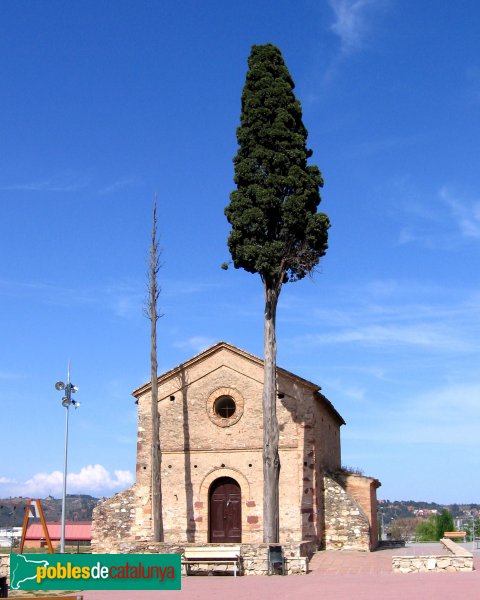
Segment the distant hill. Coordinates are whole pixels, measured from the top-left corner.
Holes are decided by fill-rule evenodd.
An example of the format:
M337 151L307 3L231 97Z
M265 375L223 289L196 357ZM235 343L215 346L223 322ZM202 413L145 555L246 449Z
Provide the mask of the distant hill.
M99 499L88 495L67 495L66 500L66 520L70 521L91 521L93 508L98 504ZM13 497L15 498L0 499L0 528L20 526L23 524L25 510L28 498L20 497ZM59 522L61 519L61 509L62 501L50 496L41 500L41 505L47 522Z
M449 511L454 518L464 518L472 515L476 518L480 518L480 504L470 503L472 504L448 504L444 505L433 502L426 502L409 500L407 501L400 501L380 500L378 503L379 510L383 513L385 525L396 519L407 518L417 516L422 517L426 517L433 512L440 512L445 509Z
M433 511L449 510L454 518L473 514L476 518L480 518L480 504L457 504L443 505L432 502L412 501L414 500L402 501L379 500L378 507L383 514L385 525L396 519L417 516L426 516ZM67 495L66 510L66 520L73 521L91 521L93 508L102 500L88 495ZM0 499L0 528L22 526L27 498L16 497L14 498ZM61 518L61 500L49 496L41 501L46 520L50 522L59 522Z

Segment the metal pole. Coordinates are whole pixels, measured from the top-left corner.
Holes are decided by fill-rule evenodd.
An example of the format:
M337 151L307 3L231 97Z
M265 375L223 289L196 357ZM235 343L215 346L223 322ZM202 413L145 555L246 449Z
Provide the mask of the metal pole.
M473 515L472 518L472 554L475 550L475 519Z
M62 496L61 532L60 554L65 552L65 526L66 504L67 467L68 449L68 429L69 407L71 403L70 365L69 361L68 367L67 384L65 387L65 397L62 403L66 410L65 438L64 457L63 491Z
M66 503L66 493L67 471L68 442L68 428L69 406L66 406L66 413L65 436L64 459L63 488L62 499L61 527L61 536L60 553L65 553L65 525Z

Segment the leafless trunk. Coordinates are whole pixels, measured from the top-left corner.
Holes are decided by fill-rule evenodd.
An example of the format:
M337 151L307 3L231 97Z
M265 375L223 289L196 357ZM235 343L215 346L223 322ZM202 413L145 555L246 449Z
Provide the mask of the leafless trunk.
M160 290L158 286L157 277L160 266L157 236L157 223L156 210L157 198L155 194L153 213L150 260L149 285L149 301L148 306L149 318L151 322L151 417L152 425L151 458L152 513L152 528L154 541L163 541L164 534L163 529L162 502L161 477L160 421L158 403L157 344L156 338L157 328L157 321L159 317L157 304Z
M276 412L276 338L275 331L276 313L280 286L272 286L264 281L265 301L264 332L264 376L263 399L263 425L264 429L263 466L264 478L263 527L264 535L262 540L266 543L275 543L279 541L279 477L280 473L279 442L279 433Z

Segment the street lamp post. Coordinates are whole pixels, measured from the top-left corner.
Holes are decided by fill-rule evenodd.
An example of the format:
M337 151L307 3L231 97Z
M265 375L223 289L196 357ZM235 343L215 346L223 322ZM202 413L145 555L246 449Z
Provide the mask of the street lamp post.
M475 518L473 512L472 513L472 554L475 550Z
M384 507L379 507L377 513L377 517L379 514L380 518L379 528L380 532L380 541L382 541L386 539L384 527L385 527L384 522Z
M62 405L66 410L65 432L64 455L63 489L62 494L61 530L60 553L65 553L65 526L66 504L67 463L68 453L68 436L69 408L72 404L76 410L80 406L79 402L72 399L72 394L79 390L79 389L70 382L70 362L68 366L67 383L59 381L55 384L56 391L64 391L64 395L62 399Z

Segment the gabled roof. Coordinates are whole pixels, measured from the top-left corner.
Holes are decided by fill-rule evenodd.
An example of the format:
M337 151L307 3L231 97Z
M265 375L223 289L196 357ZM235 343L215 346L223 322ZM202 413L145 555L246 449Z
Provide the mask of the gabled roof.
M179 372L207 359L214 354L224 349L236 354L257 365L263 367L264 361L260 358L226 342L222 341L199 353L183 363L166 372L158 377L159 384L179 374ZM327 408L339 421L341 425L346 423L344 420L328 399L324 395L320 393L321 387L311 381L304 379L289 371L277 366L277 373L297 382L311 389L317 399L323 402ZM151 388L151 383L150 381L133 391L132 394L137 399Z

